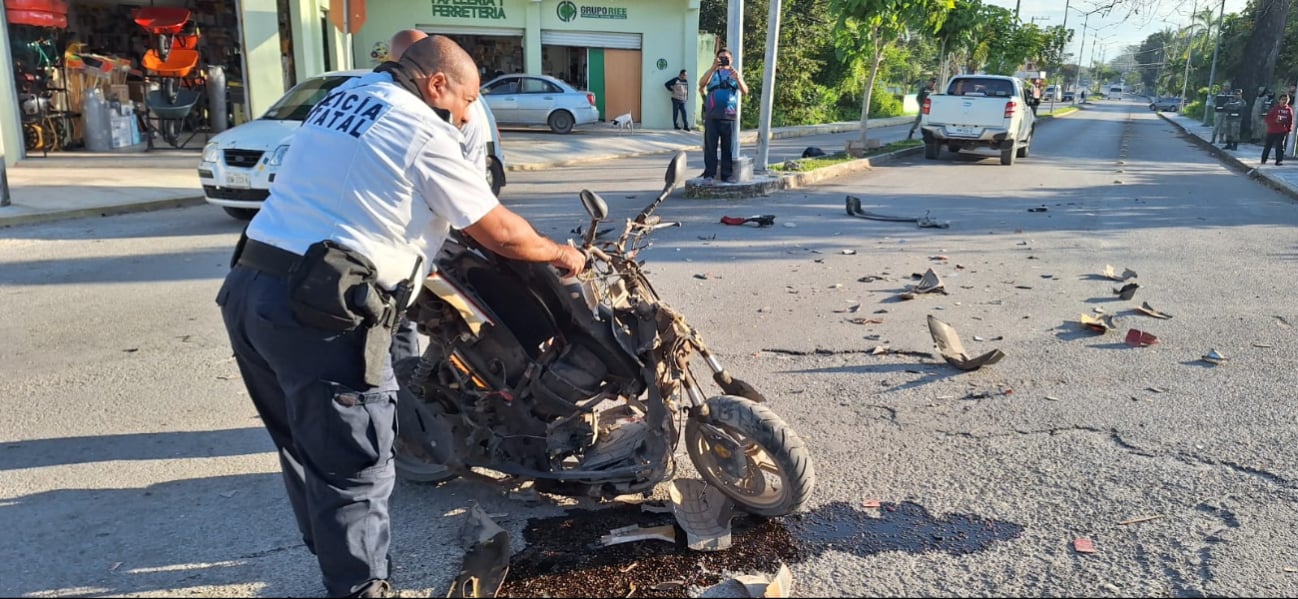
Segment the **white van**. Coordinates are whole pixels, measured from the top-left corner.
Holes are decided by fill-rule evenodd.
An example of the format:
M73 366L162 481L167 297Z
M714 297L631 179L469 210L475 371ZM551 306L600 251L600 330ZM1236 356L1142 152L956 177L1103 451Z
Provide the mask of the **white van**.
M1042 102L1058 102L1062 101L1062 90L1060 86L1056 85L1049 85L1045 87L1042 98Z

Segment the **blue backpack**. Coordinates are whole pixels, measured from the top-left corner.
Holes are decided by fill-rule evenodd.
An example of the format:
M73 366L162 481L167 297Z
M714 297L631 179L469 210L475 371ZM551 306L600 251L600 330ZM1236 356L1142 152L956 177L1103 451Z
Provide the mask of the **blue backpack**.
M705 105L705 109L708 117L733 120L736 116L737 112L739 97L737 80L727 74L716 72L709 81L707 88L708 93Z

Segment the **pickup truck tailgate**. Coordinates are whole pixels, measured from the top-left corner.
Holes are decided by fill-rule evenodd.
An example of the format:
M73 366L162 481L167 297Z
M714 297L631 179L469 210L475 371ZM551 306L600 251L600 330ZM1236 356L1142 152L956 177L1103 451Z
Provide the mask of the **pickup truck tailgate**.
M947 96L935 96L927 124L944 126L948 135L954 137L979 137L986 128L1006 129L1009 125L1009 119L1005 119L1005 105L1010 100L1006 98Z

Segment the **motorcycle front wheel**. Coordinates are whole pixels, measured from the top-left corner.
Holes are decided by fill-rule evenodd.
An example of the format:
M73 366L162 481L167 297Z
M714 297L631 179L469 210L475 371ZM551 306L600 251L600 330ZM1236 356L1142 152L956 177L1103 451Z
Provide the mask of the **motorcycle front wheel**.
M815 475L808 449L794 431L777 415L765 406L739 396L717 396L708 400L709 415L705 418L690 418L686 423L684 439L693 464L705 480L716 487L750 513L761 516L774 517L786 515L802 509L808 500L815 481Z

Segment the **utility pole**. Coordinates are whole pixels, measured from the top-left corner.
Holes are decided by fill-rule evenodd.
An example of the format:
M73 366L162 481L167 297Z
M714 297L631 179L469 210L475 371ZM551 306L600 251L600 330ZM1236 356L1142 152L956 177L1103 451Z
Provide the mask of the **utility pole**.
M768 27L765 60L765 68L760 105L758 144L758 151L755 169L765 173L768 169L770 135L770 126L772 117L775 76L776 72L778 37L779 39L781 0L769 0Z
M1016 0L1015 19L1017 23L1019 21L1019 17L1021 5L1021 0Z
M732 53L732 67L739 73L743 73L743 24L744 4L743 0L728 0L728 20L726 48ZM742 101L737 105L732 140L731 154L736 162L740 158L739 149L739 134L741 130L741 119ZM768 94L771 90L763 90L763 94Z
M1204 119L1203 124L1206 126L1209 122L1211 116L1215 120L1215 95L1212 88L1215 83L1215 73L1220 45L1221 36L1222 20L1224 16L1224 8L1225 0L1222 0L1220 7L1217 25L1216 39L1213 56L1212 65L1210 69L1210 74Z
M1187 104L1188 74L1193 51L1192 39L1187 41L1187 57L1184 71L1182 93L1180 96L1182 105ZM1194 26L1193 17L1197 12L1197 2L1193 6L1191 28Z
M1087 27L1089 20L1089 13L1087 13L1084 22L1082 40L1077 59L1077 69L1076 80L1079 90L1081 86L1081 60L1084 53Z

